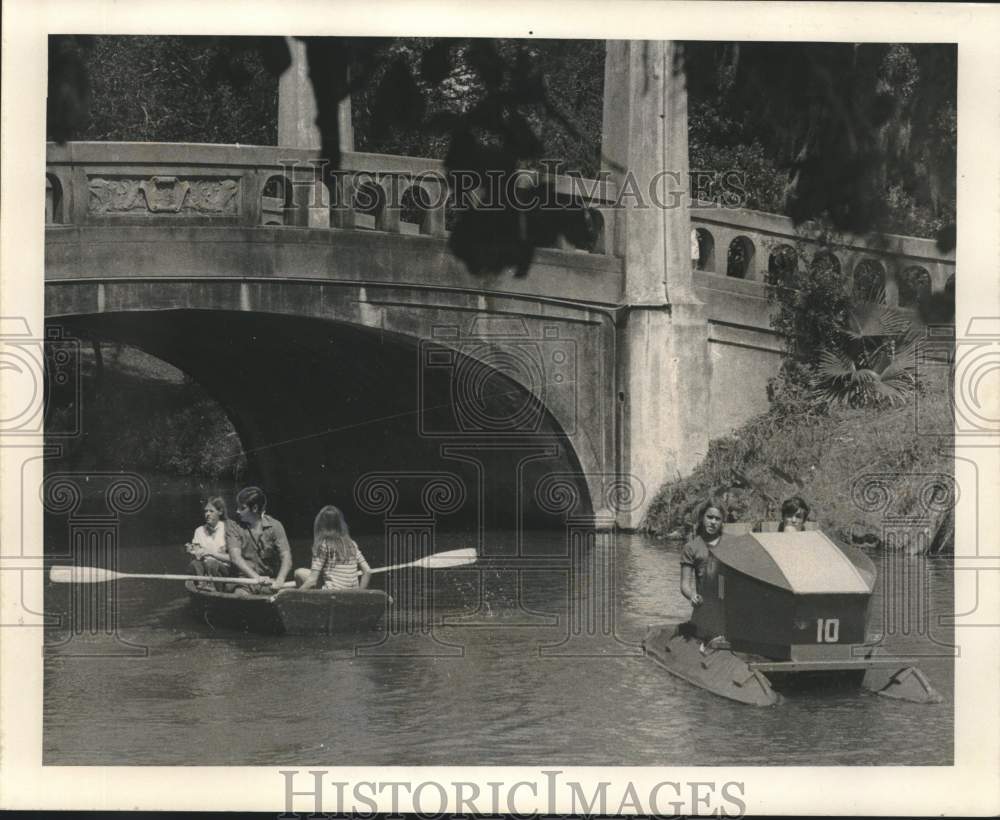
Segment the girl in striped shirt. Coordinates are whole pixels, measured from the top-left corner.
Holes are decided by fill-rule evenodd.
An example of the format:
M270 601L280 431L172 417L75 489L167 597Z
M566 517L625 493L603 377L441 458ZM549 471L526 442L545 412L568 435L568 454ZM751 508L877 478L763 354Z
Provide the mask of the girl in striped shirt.
M299 569L295 572L296 580L300 582L300 589L308 589L320 586L325 590L364 589L368 587L371 574L370 568L357 545L350 537L348 528L342 512L331 504L320 509L314 521L314 535L311 570ZM361 572L360 579L358 573L359 568Z

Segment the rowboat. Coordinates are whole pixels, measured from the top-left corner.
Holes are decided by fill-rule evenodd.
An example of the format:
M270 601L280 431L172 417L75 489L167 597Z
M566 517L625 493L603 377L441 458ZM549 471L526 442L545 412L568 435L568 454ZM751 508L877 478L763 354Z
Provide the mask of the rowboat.
M326 635L375 629L389 605L389 596L383 591L370 589L337 591L317 589L301 590L291 589L281 590L271 595L247 596L201 588L192 580L185 584L193 612L199 620L212 627L222 627L256 633L276 635Z
M717 695L748 705L768 706L782 702L781 690L795 690L799 684L839 684L862 688L887 697L921 703L936 703L942 700L924 674L907 659L881 652L877 641L867 636L867 623L876 577L875 565L858 549L842 549L819 531L780 533L774 531L727 536L711 551L700 606L694 608L690 622L651 625L643 643L645 654L673 675Z

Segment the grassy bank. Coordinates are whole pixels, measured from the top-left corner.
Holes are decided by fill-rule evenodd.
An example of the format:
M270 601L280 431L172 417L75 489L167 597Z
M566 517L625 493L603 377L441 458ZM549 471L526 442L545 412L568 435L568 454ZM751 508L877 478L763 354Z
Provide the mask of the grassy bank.
M709 493L727 496L736 521L777 520L781 499L797 493L812 505L812 517L828 534L842 541L884 546L885 517L924 515L929 538L934 535L946 517L947 502L938 497L928 515L925 500L934 495L935 475L953 476L952 454L948 451L949 437L927 433L952 430L947 369L942 367L922 378L917 392L905 406L880 411L836 409L821 414L804 402L775 403L769 412L753 419L729 436L712 441L705 459L691 476L663 485L651 504L644 526L653 535L680 537L690 532L692 508ZM886 504L878 503L880 492L869 483L876 478L885 493Z

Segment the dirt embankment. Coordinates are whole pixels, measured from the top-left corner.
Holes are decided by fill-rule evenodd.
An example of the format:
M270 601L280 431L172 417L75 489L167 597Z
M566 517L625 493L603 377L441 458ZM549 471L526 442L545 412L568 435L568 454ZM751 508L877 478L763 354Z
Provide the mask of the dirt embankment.
M811 517L830 535L842 541L916 552L952 552L954 491L952 441L953 419L946 368L921 380L918 391L905 406L881 410L835 410L826 415L803 407L774 407L725 438L712 440L707 456L691 476L662 486L648 512L644 527L653 535L683 537L690 529L692 508L709 493L727 497L733 521L777 520L781 501L792 494L802 496L812 507Z

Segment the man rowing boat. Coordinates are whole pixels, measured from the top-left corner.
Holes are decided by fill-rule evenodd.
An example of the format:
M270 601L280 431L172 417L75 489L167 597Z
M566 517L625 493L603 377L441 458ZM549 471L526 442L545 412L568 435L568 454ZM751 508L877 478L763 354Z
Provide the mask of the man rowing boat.
M280 589L293 568L290 546L283 526L278 520L266 514L266 494L258 487L250 486L239 491L236 500L236 513L243 526L227 532L227 547L231 562L240 574L258 581L259 585L250 589L238 588L236 594L245 594L268 592L271 587Z

